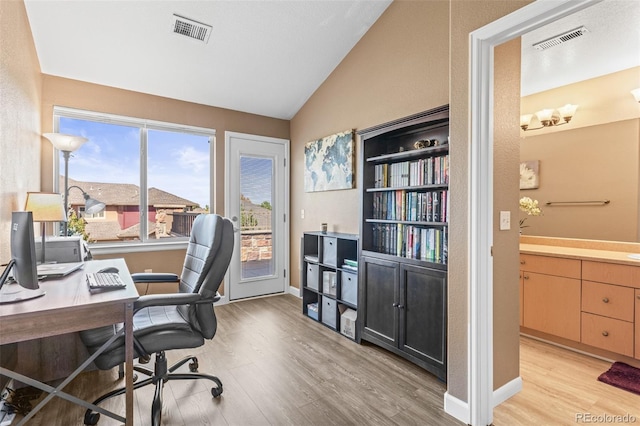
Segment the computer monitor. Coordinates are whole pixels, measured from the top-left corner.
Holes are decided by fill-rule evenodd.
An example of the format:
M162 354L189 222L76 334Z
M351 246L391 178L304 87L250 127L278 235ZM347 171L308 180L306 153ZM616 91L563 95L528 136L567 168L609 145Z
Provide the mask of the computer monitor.
M46 293L39 287L37 271L37 260L35 250L35 244L32 212L12 212L10 243L12 258L7 267L0 278L0 303L9 303L27 300L44 295ZM13 279L17 284L4 285L12 268L13 270Z

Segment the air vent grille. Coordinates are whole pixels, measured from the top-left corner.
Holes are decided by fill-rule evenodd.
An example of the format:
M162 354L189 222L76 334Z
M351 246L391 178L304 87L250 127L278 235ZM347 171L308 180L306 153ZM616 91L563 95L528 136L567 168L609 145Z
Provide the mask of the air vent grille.
M212 27L208 25L174 14L172 21L172 32L181 35L206 43L208 42L211 33Z
M533 47L538 50L544 50L553 47L582 36L589 31L583 26L580 27L561 34L555 36L540 42L533 44Z

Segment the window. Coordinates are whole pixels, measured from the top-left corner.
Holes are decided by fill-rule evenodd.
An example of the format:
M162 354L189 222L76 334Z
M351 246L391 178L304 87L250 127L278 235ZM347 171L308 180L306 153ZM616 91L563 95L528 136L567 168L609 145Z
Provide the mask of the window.
M83 226L70 228L69 233L81 233L93 244L123 242L151 243L185 240L189 237L192 223L197 215L208 212L211 198L211 168L212 148L215 136L214 130L55 107L54 112L55 132L84 136L89 140L71 155L68 164L68 206L70 214L80 218ZM102 212L86 215L84 193L107 206ZM64 193L64 156L60 151L58 165L58 189Z

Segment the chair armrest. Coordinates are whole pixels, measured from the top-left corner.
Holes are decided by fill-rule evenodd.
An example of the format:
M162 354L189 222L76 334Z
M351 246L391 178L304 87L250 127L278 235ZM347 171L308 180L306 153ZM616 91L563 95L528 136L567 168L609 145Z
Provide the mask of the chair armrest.
M169 273L135 273L130 275L134 283L144 283L167 282L179 282L179 278L177 274Z
M197 293L176 293L174 294L168 294L148 295L139 297L134 303L134 313L144 308L152 306L184 305L194 303L202 300L202 296Z

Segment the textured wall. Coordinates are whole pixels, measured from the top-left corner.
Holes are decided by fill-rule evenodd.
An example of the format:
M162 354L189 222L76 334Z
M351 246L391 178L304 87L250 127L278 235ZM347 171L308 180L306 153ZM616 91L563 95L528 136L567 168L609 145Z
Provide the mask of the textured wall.
M5 263L10 260L9 234L11 215L12 211L23 210L27 191L40 191L40 148L41 144L40 129L41 78L39 65L24 5L22 1L0 1L0 8L0 198L0 262Z

